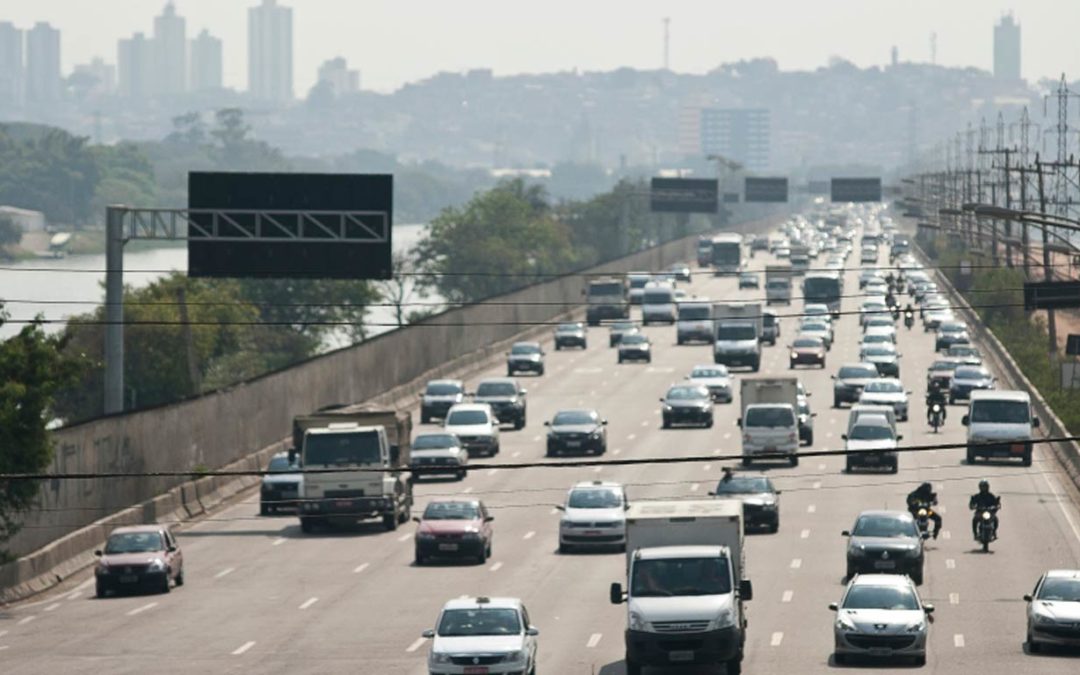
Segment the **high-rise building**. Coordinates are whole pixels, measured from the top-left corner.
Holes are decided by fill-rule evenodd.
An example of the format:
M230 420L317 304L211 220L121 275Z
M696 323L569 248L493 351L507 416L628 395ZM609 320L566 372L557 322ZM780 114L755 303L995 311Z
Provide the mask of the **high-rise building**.
M292 9L278 5L275 0L263 0L262 5L249 9L248 18L249 62L249 92L257 98L272 101L290 101L293 97L293 54Z
M118 93L122 96L133 98L143 98L155 94L152 43L142 33L136 33L131 38L118 40L117 63L118 67Z
M994 28L994 76L1001 79L1021 80L1021 34L1020 27L1011 13L1003 15L1000 21Z
M346 61L342 56L324 62L318 69L318 82L328 84L335 96L359 91L360 85L360 74L358 70L350 70Z
M161 15L154 18L153 53L154 89L156 93L167 95L183 94L187 89L187 53L186 20L176 13L175 5L171 1L166 4Z
M60 31L45 22L39 22L27 33L26 44L26 100L31 103L47 103L60 100L63 90L63 84L61 76L60 45Z
M700 144L702 155L720 155L737 162L752 171L761 171L769 168L770 158L770 112L766 109L738 108L702 108L700 116Z
M116 89L116 66L105 62L101 57L96 57L88 63L76 65L73 70L73 74L85 77L87 81L85 85L87 93L104 94L110 93Z
M211 36L207 30L203 30L199 35L190 42L189 49L190 57L189 72L190 90L195 91L202 91L220 89L223 85L223 54L222 41L218 38Z
M24 50L24 33L13 24L8 22L0 22L0 107L16 107L21 105L23 101L25 71L23 54Z

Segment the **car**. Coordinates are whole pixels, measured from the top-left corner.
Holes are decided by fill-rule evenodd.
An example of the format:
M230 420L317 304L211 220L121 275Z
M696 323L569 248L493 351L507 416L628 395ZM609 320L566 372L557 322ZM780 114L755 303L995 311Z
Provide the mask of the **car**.
M980 365L957 365L949 385L949 403L954 405L956 401L969 399L972 391L994 389L996 379L986 368Z
M886 343L861 346L859 354L860 361L873 363L882 377L899 377L900 370L899 363L900 354L896 350L894 345Z
M492 555L493 530L492 523L494 519L482 501L474 499L444 499L429 502L420 517L412 518L418 524L414 537L416 566L423 565L433 558L472 558L482 565Z
M684 262L675 263L668 267L668 271L677 281L690 283L692 279L692 272L689 264Z
M879 377L879 372L874 364L865 362L851 363L842 365L837 374L832 376L834 383L834 407L840 408L843 403L853 403L857 402L866 383Z
M507 354L507 376L513 376L519 372L531 372L539 376L544 374L544 352L539 342L515 342Z
M799 440L809 446L813 446L813 418L816 417L816 413L811 412L807 395L800 395L797 397L798 415L798 428Z
M955 359L964 365L982 365L982 356L979 349L967 343L956 343L951 345L946 349L945 356Z
M809 303L804 306L802 315L804 319L812 319L825 321L832 325L832 315L827 304L819 303Z
M809 336L821 338L827 350L831 349L834 333L830 323L816 319L804 319L800 322L798 334L802 336Z
M462 480L467 476L468 452L462 443L455 434L444 432L419 433L410 445L410 466L413 470L412 476L415 481L432 476L450 474Z
M614 321L609 328L609 347L616 347L624 336L640 332L640 328L635 322L629 321Z
M462 381L454 379L437 379L428 382L421 397L421 423L427 424L434 419L443 419L451 407L456 404L464 401L465 389Z
M789 359L790 368L794 369L797 365L818 365L824 368L826 364L826 344L820 335L806 334L799 334L789 347L791 351Z
M927 388L930 388L933 380L937 380L941 386L948 390L953 374L958 366L961 365L958 360L949 358L935 360L927 370Z
M752 251L767 251L769 248L769 239L767 235L756 235L751 241L750 247Z
M673 285L665 282L651 282L644 288L641 305L642 324L647 325L657 322L671 324L675 324L677 320L677 300Z
M470 457L482 454L490 457L498 454L500 449L499 430L499 423L490 405L486 403L460 403L451 408L444 422L444 431L455 434L465 448Z
M171 583L178 587L184 584L184 559L180 546L167 526L159 524L117 527L107 537L104 549L94 551L98 560L95 570L95 589L97 598L103 598L112 591L148 589L163 593L169 593Z
M863 302L860 308L860 326L864 326L869 318L876 317L891 317L891 312L884 300L878 299L873 299Z
M290 461L290 452L280 452L273 455L267 467L267 474L262 475L260 494L260 515L268 515L282 508L294 508L299 497L301 484L303 477L300 467L295 461Z
M862 289L871 281L877 279L884 279L882 272L876 269L864 269L860 272L859 279L859 288Z
M943 321L938 325L935 343L935 351L941 351L954 344L963 344L970 343L970 338L967 326L965 323L957 321Z
M1068 570L1061 569L1047 571L1039 579L1032 593L1022 597L1027 603L1027 647L1029 652L1038 653L1046 646L1069 647L1075 648L1080 647L1080 570Z
M884 377L867 382L858 401L862 404L888 406L893 409L896 419L903 421L909 421L909 398L910 392L905 390L900 380L894 377Z
M950 309L934 309L926 312L923 317L923 322L924 332L928 332L932 330L937 330L941 323L955 320L955 316Z
M924 566L923 536L920 532L911 514L906 511L880 510L869 510L860 512L852 529L843 531L842 535L848 538L847 549L847 579L851 579L857 574L865 572L896 574L906 574L918 585L922 585Z
M631 304L641 304L645 286L654 279L652 275L646 272L632 272L626 275L629 287L629 299Z
M910 658L916 666L925 666L930 624L934 606L921 601L914 583L908 577L888 574L859 574L851 578L839 603L830 603L829 608L835 612L833 659L836 665L845 665L851 657L863 657Z
M479 382L476 390L472 397L474 403L488 404L496 416L498 424L512 424L515 430L521 430L527 423L527 391L514 378L487 378Z
M565 347L579 347L582 349L587 349L587 330L584 324L579 322L559 324L555 329L554 338L554 347L557 352Z
M742 502L744 530L760 527L774 534L779 530L779 491L765 474L758 472L736 472L725 470L724 475L710 495L726 499L737 499Z
M898 459L896 451L897 442L902 439L902 435L896 435L892 426L884 419L868 416L855 423L842 438L845 442L845 451L856 451L845 455L845 472L850 473L857 467L886 468L892 473L898 473Z
M601 418L595 410L587 409L557 411L552 420L543 422L548 428L546 451L547 456L560 455L569 452L603 455L606 451L606 430L607 420Z
M780 259L790 258L791 253L791 249L789 245L780 245L775 248L774 252L774 256Z
M424 631L421 636L431 641L427 670L430 675L455 675L463 673L513 674L535 675L539 632L530 622L529 614L520 599L505 597L463 597L446 602L441 611L434 629Z
M592 547L612 547L625 551L626 541L626 511L628 503L623 486L619 483L602 481L589 481L576 483L569 491L565 504L555 507L563 512L559 527L559 553L565 553L577 548Z
M714 422L711 393L705 386L693 384L676 384L669 388L664 398L659 399L662 405L662 427L667 429L677 424L690 424L711 428Z
M744 272L739 274L738 285L739 289L751 288L756 289L760 289L760 280L758 274L751 272Z
M648 337L641 333L635 333L624 336L620 341L617 348L618 352L617 360L620 364L626 361L644 361L651 364L651 343Z
M775 345L778 337L780 337L781 331L780 321L775 312L768 310L762 310L762 342Z
M875 295L888 296L888 283L883 279L877 278L868 282L864 287L865 295Z
M894 337L895 333L887 333L883 331L873 330L861 337L859 347L860 351L865 346L881 344L895 345Z
M692 384L704 386L708 389L714 402L732 403L733 399L733 394L731 376L727 367L721 364L705 364L694 366L686 379Z
M892 336L894 343L896 340L896 327L895 323L890 316L874 316L866 320L863 324L863 334L884 334Z

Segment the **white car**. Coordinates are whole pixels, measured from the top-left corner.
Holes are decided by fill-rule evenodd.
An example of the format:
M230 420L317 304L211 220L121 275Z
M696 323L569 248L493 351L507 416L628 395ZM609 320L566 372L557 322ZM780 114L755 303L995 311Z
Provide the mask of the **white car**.
M864 334L859 345L860 352L866 346L883 344L894 345L895 343L891 334L881 332L877 333Z
M865 325L868 319L872 317L891 317L891 313L886 303L882 300L873 299L865 301L860 308L860 326Z
M809 303L804 306L803 317L805 319L823 320L832 325L832 316L830 311L828 305L819 303Z
M1033 594L1023 596L1027 604L1027 644L1029 653L1037 653L1045 646L1080 647L1080 595L1080 570L1050 570L1040 577Z
M933 605L922 603L914 584L908 576L891 574L867 574L853 576L840 603L830 603L829 608L837 613L834 625L834 660L837 665L844 665L851 656L898 658L911 658L917 666L925 665L930 621L929 616L934 610Z
M928 332L933 330L937 330L941 323L946 322L955 321L956 317L950 309L937 309L925 312L923 322L924 331Z
M539 631L529 623L529 614L520 599L503 597L465 597L447 602L440 613L434 630L425 630L422 635L432 641L428 659L428 670L431 675L460 675L466 673L510 674L535 673Z
M865 331L863 335L863 342L867 337L874 336L884 336L891 342L895 344L897 340L897 334L895 326L890 319L882 317L874 317L867 322Z
M892 473L898 473L898 459L896 451L897 444L904 436L895 434L892 426L880 416L867 416L855 423L842 438L845 442L845 450L854 452L845 456L845 472L850 473L856 466L878 468L885 467Z
M708 388L713 400L728 403L733 401L732 385L730 373L724 364L706 364L694 366L690 374L686 379L692 383Z
M625 513L628 505L623 485L614 482L593 481L576 483L570 490L565 504L557 507L563 512L559 529L559 552L564 553L574 548L595 546L614 547L624 550L626 545L626 520Z
M905 421L909 419L909 392L904 390L903 386L899 379L893 378L881 378L867 383L863 390L859 400L860 404L880 405L892 407L897 420Z
M832 328L830 324L824 321L816 319L804 319L799 327L798 334L813 337L817 337L822 339L827 350L831 348L834 336Z
M482 454L493 456L499 452L499 423L488 403L462 403L452 406L447 414L444 424L444 430L457 436L469 455Z

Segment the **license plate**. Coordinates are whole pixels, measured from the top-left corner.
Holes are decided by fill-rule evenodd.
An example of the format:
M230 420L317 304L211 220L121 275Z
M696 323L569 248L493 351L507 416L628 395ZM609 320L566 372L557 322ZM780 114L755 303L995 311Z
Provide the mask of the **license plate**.
M688 662L693 660L694 656L694 652L691 650L681 650L669 652L669 661L674 662Z
M439 551L458 551L458 544L454 543L443 543L439 544Z
M875 569L895 569L896 563L892 561L876 561L874 565Z
M892 650L887 648L870 648L868 653L872 656L888 656L892 654Z
M581 446L582 445L582 441L567 441L565 445L569 448L577 448Z
M336 500L334 503L336 507L341 508L349 508L352 506L352 502L349 500Z
M1023 454L1026 450L1025 444L1019 443L1015 443L1011 445L1011 450L1012 454Z
M868 464L877 464L880 458L876 456L870 455L863 457L863 461Z
M589 536L597 536L601 535L601 532L597 530L587 530L582 534Z
M135 583L138 581L138 577L135 575L124 575L119 577L119 581L122 583Z
M283 499L295 499L299 494L295 491L283 491L281 494Z
M464 671L465 675L485 675L490 672L488 666L465 666Z
M768 453L775 453L777 452L777 448L772 446L768 446L764 448L763 452Z

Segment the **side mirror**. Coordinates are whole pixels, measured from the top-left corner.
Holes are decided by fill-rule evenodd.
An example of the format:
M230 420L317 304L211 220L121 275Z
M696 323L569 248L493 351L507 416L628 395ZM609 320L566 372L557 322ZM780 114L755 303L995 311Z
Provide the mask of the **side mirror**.
M848 435L846 434L842 434L841 437L842 440L847 441L848 439Z
M178 547L174 545L172 545L167 547L167 552L174 553L178 551Z
M539 630L533 626L529 626L526 631L526 635L535 637L540 634Z
M663 403L665 399L661 398L657 400L659 400L659 402Z
M1033 417L1032 424L1032 428L1036 428L1040 427L1040 419L1037 417Z
M297 452L295 448L289 448L288 453L288 460L291 465L296 463Z
M897 435L896 438L897 442L903 440L903 435Z
M415 517L415 516L411 518L411 520L417 523L421 523L421 519L419 517Z
M922 532L920 537L924 540L928 540L930 537L930 533L926 532Z
M783 491L781 490L775 490L775 494L779 496L780 495L781 495Z
M523 395L527 395L528 391L528 390L523 388L523 389L520 390L520 395L525 396Z
M1030 594L1025 594L1022 599L1028 602L1032 602L1034 597Z
M742 425L742 419L741 417L736 420L736 425L740 427L741 429Z
M838 603L834 602L830 603L829 602L828 608L833 611L838 611L839 607Z
M969 426L970 420L969 415L964 415L961 419L961 424L964 426Z
M840 534L845 537L850 537L850 531L846 530L845 530Z
M834 374L835 375L830 375L830 379L834 380L836 379L836 375Z
M491 522L495 520L494 516L491 516L489 515L484 518L484 522Z
M611 584L609 593L609 597L611 604L622 604L625 599L625 595L620 584L616 582Z
M101 557L103 554L102 550L96 550L95 549L94 554L96 557Z
M560 504L561 505L555 505L555 508L560 511L565 511L565 506Z
M545 420L543 423L544 426L550 426L552 422Z
M753 599L753 588L752 583L749 579L744 579L739 582L739 593L742 601L749 601Z
M935 610L935 606L932 604L924 604L923 606L923 610L928 614L932 614Z
M809 416L813 417L817 417L819 415L815 412L813 412L809 414L811 415Z
M436 636L434 630L429 629L424 631L423 631L421 635L422 637L428 639L432 639Z
M605 419L601 421L601 424L606 426L607 424L608 426L608 420Z
M715 497L718 494L714 491L710 491L706 494L709 496Z

